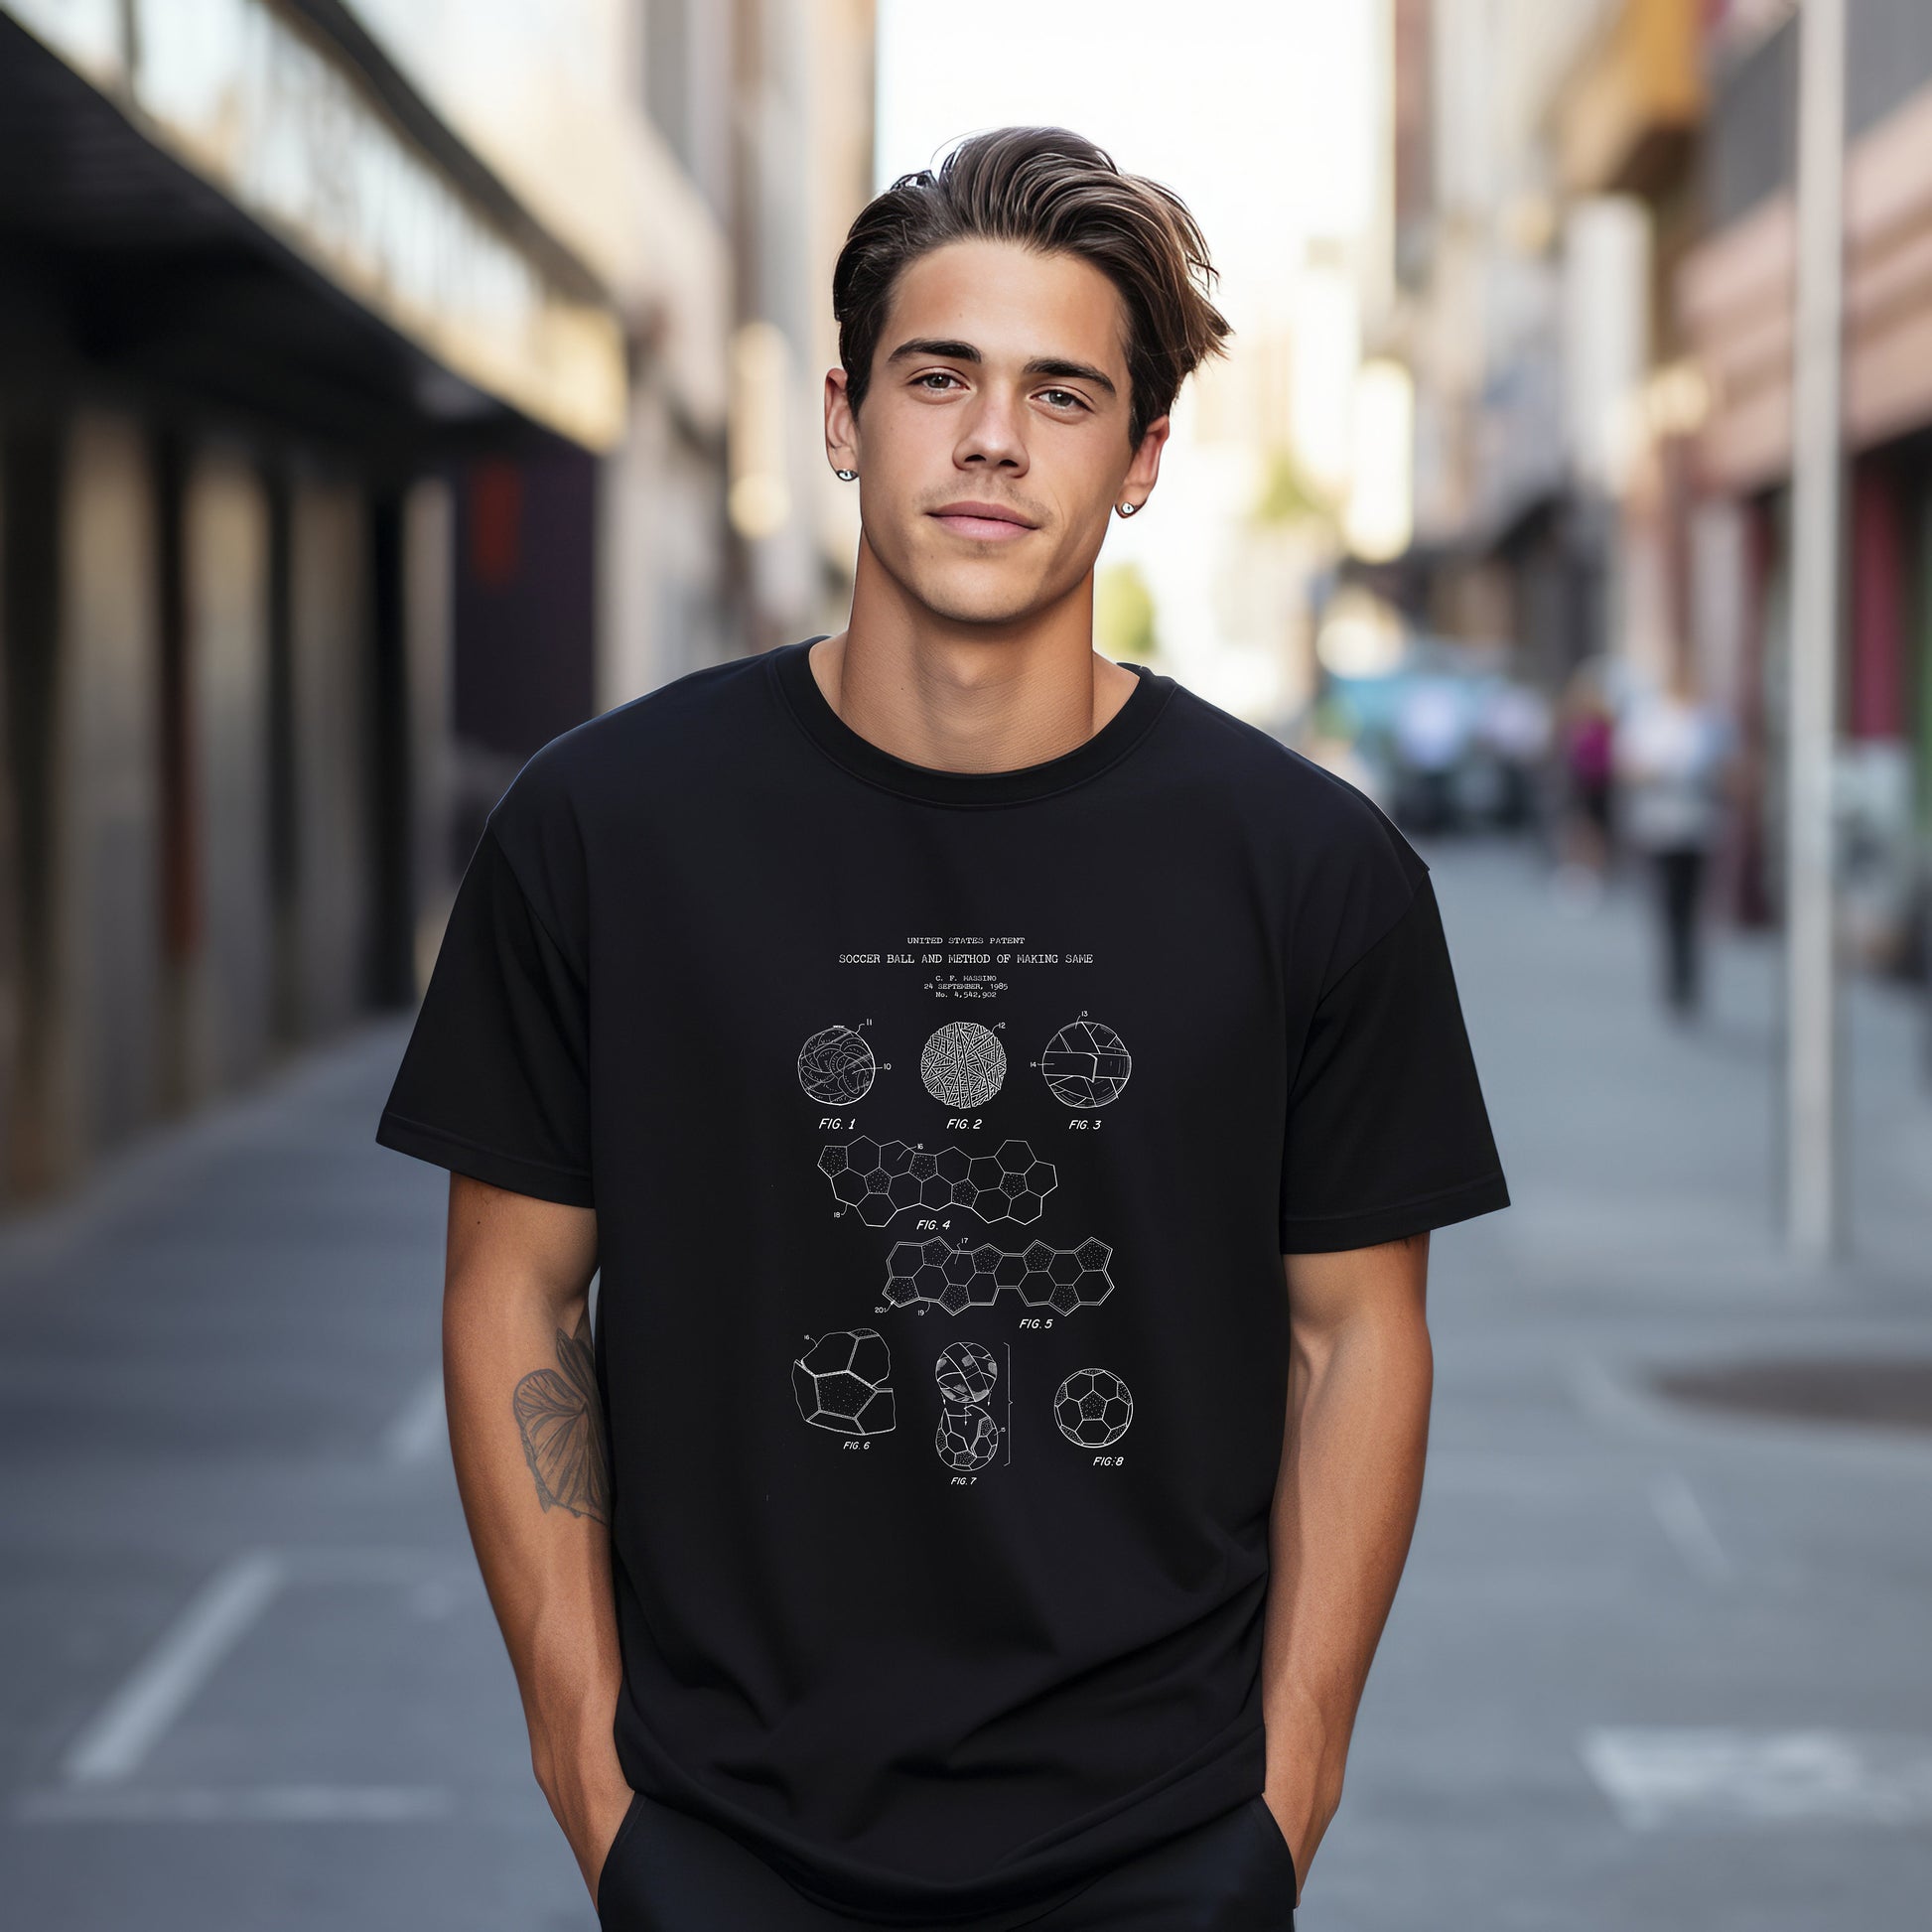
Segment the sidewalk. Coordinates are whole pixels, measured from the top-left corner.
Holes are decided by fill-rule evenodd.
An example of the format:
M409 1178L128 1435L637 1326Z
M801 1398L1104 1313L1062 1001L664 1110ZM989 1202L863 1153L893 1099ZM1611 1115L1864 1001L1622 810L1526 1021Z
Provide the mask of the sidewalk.
M1923 1925L1932 1876L1932 1674L1924 1664L1932 1437L1723 1419L1671 1407L1648 1387L1647 1368L1762 1354L1932 1356L1932 1099L1918 1083L1918 1017L1899 994L1861 985L1854 1001L1857 1256L1819 1276L1784 1259L1775 1210L1774 953L1732 942L1716 962L1714 1023L1686 1036L1652 1014L1648 949L1634 900L1571 919L1552 908L1521 852L1443 846L1431 857L1515 1206L1436 1236L1431 1300L1439 1372L1429 1495L1357 1729L1345 1803L1309 1876L1303 1932L1492 1928L1905 1932ZM43 1932L411 1926L414 1932L589 1932L595 1917L530 1775L513 1683L472 1562L448 1466L435 1375L444 1187L368 1138L407 1027L377 1026L254 1099L142 1149L76 1201L0 1234L0 1850L11 1922Z
M1925 1662L1932 1436L1724 1419L1667 1405L1648 1385L1649 1368L1769 1356L1932 1359L1932 1098L1918 1082L1920 1015L1899 991L1860 983L1851 997L1855 1257L1816 1274L1784 1257L1777 1208L1776 948L1731 937L1715 957L1710 1024L1686 1035L1656 1013L1649 939L1634 885L1586 918L1556 912L1521 853L1445 847L1430 856L1515 1205L1435 1237L1431 1297L1438 1376L1428 1487L1411 1561L1362 1706L1343 1807L1313 1865L1302 1918L1311 1932L1414 1932L1422 1926L1797 1932L1836 1923L1880 1932L1923 1927L1932 1879L1932 1675Z
M596 1918L531 1776L514 1684L471 1555L449 1466L437 1365L445 1185L439 1175L376 1148L369 1135L408 1029L386 1023L297 1069L268 1092L142 1148L78 1199L0 1235L0 1787L6 1923L39 1932L340 1932L343 1927L588 1932Z

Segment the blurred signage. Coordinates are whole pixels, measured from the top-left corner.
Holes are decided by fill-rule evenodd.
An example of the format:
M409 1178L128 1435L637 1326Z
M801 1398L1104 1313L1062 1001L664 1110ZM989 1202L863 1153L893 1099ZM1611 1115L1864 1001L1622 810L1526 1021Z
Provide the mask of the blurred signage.
M609 449L622 434L626 387L621 331L609 301L590 277L562 274L453 177L392 115L338 50L265 0L8 0L15 15L119 102L148 133L381 318L434 354L450 371L587 447Z

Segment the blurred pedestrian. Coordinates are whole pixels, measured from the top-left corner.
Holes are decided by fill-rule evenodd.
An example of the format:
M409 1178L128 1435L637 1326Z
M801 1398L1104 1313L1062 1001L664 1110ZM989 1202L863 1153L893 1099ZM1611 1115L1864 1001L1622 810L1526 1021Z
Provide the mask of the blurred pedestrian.
M1395 748L1404 782L1405 821L1425 834L1451 828L1459 815L1454 781L1466 753L1469 736L1468 705L1460 688L1449 678L1429 676L1416 678L1403 693L1394 722Z
M1724 779L1731 746L1727 720L1699 696L1690 672L1680 665L1659 685L1635 696L1617 730L1615 760L1624 829L1633 848L1644 856L1651 872L1661 948L1661 987L1667 1010L1676 1017L1690 1017L1701 1007L1703 987L1700 911L1709 853L1721 829Z
M1495 762L1498 780L1495 814L1497 824L1517 829L1531 822L1535 801L1535 774L1549 755L1553 734L1553 716L1548 700L1532 686L1509 679L1497 681L1485 694L1478 723L1478 736Z
M1594 904L1601 895L1613 853L1614 720L1599 659L1580 664L1567 685L1560 706L1558 739L1565 798L1560 844L1560 862L1554 883L1561 902L1583 909Z

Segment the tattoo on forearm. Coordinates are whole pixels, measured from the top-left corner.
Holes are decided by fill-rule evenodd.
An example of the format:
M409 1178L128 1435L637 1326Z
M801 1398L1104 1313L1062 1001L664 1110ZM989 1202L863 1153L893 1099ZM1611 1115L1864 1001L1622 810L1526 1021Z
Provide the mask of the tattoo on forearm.
M543 1510L560 1507L607 1524L610 1520L610 1478L603 1410L596 1382L590 1322L586 1311L572 1335L554 1331L559 1367L534 1370L516 1385L511 1404Z

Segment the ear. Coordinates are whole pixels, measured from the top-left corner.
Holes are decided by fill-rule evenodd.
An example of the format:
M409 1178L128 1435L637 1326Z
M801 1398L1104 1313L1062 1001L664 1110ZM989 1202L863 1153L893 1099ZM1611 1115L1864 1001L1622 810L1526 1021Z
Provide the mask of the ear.
M1171 432L1171 417L1165 414L1148 424L1116 496L1116 503L1130 503L1139 509L1151 494L1158 480L1162 452Z
M833 469L859 470L859 442L857 418L849 397L849 374L842 365L827 369L824 386L824 430L826 454Z

